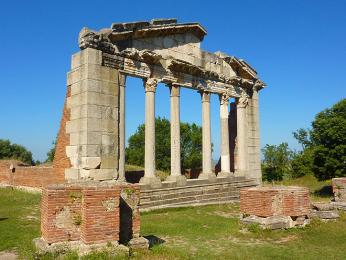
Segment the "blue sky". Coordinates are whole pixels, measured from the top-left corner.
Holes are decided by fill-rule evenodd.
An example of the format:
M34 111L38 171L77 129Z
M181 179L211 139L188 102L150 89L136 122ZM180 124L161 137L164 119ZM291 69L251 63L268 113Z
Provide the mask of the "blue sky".
M261 145L288 142L293 149L300 148L291 135L293 131L301 127L308 128L316 113L332 105L346 96L346 1L320 1L316 0L266 1L134 1L14 1L2 1L0 11L1 36L0 43L0 137L25 146L33 152L35 159L44 160L58 131L66 89L66 74L69 69L71 55L78 51L78 34L81 28L85 26L94 29L109 27L113 22L121 22L147 20L154 18L177 18L179 22L200 22L209 32L202 44L202 48L213 52L219 50L246 60L258 71L260 76L269 86L260 93ZM141 81L130 78L128 83L126 102L127 136L135 132L137 126L144 121L144 93ZM199 94L191 90L184 89L181 94L181 121L201 123L201 106ZM213 96L211 101L212 123L212 139L214 146L213 158L218 158L220 138L218 97ZM164 85L160 85L157 92L156 115L169 118L169 91Z

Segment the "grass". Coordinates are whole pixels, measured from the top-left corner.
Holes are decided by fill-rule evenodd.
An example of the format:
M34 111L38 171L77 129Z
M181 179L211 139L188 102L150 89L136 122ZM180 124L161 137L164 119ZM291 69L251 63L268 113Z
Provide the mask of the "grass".
M275 182L272 184L277 185L297 186L301 186L308 187L310 191L310 196L312 201L329 201L333 195L332 192L331 180L322 181L318 181L314 176L310 175L307 175L300 178L282 181L280 182ZM265 183L265 185L271 185L271 183Z
M129 259L345 259L346 251L345 243L346 239L346 214L341 214L340 220L324 223L314 220L309 227L274 231L262 230L255 226L245 227L239 222L239 204L225 204L208 206L158 210L141 214L141 233L151 241L151 251L135 251ZM0 251L7 251L16 252L22 259L34 259L35 252L31 242L33 238L38 237L40 228L39 209L40 195L6 188L8 189L0 189ZM328 182L319 183L308 176L294 181L287 182L283 184L308 186L312 189L313 197L325 199L326 194L319 195ZM117 257L108 252L91 254L81 259L128 259L124 257ZM62 256L52 255L46 255L38 259L79 259L75 252L70 252Z
M144 175L144 168L140 166L126 164L125 167L125 171L130 173L131 172L136 173L134 174L139 174ZM163 181L169 176L169 172L162 171L160 170L156 170L156 176L160 178L161 181Z

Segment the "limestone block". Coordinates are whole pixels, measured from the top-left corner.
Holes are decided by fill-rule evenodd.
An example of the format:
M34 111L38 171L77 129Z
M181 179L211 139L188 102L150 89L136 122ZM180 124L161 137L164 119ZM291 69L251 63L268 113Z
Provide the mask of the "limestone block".
M85 132L81 132L71 133L70 136L70 145L76 145L97 144L101 144L102 138L101 140L102 135L101 132L89 132L83 131Z
M65 179L68 180L75 180L79 179L79 170L77 169L71 168L67 168L69 169L65 169Z
M66 146L66 154L69 158L70 157L78 156L78 146L74 145L69 145L71 146Z
M106 146L113 145L114 145L115 141L115 136L111 134L103 134L102 137L102 145Z
M111 154L115 154L115 145L102 145L101 148L101 154L104 155Z
M87 48L73 55L72 54L71 64L71 68L73 69L85 64L93 64L102 65L102 51L90 48Z
M82 158L84 156L87 157L97 157L101 155L101 145L80 145L79 148L79 154Z
M115 82L98 80L92 79L83 79L71 85L71 95L74 95L89 91L89 92L93 92L106 94L118 96L117 87L118 86Z
M338 211L313 211L311 214L311 216L320 218L321 219L336 219L340 217Z
M95 169L99 167L100 167L101 162L101 158L99 157L81 157L81 167L84 169Z
M117 171L114 169L93 169L89 170L89 175L91 179L96 180L106 180L115 179L117 176Z
M99 65L91 64L87 64L76 68L73 70L67 73L67 85L71 85L76 83L79 81L87 79L92 79L97 80L114 82L114 83L118 84L118 71L115 69L110 68Z
M118 163L117 156L114 154L102 154L101 159L101 169L113 169L117 168L117 161Z

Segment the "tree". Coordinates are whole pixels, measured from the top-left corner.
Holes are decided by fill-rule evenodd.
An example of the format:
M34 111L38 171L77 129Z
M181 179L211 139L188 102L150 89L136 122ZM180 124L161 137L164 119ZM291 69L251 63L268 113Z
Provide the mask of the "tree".
M180 124L181 138L181 159L182 169L195 169L201 167L202 157L202 128L194 124L182 123ZM158 117L155 121L156 141L156 168L162 170L170 170L170 123L167 119ZM126 162L135 165L144 166L144 161L145 129L145 125L141 124L137 129L137 131L128 139L128 146L126 149Z
M263 179L269 181L288 179L292 177L292 167L291 162L294 155L294 152L289 148L287 143L282 143L278 145L266 145L262 150L264 158L262 162Z
M292 164L294 170L299 175L312 173L320 180L324 180L336 177L341 177L346 176L346 99L343 99L332 107L317 114L312 124L312 129L310 130L300 129L293 133L294 136L302 146L303 151L298 154L293 161Z
M324 180L336 177L342 177L346 176L346 99L343 99L332 107L317 114L312 124L312 129L310 135L313 148L313 164L312 169L315 176L320 180Z
M47 152L47 157L46 162L53 162L55 154L57 139L56 137L56 140L52 142L53 147Z
M0 159L15 159L27 164L34 165L33 159L32 157L32 153L29 151L23 146L17 144L13 144L8 140L0 139Z
M303 150L310 145L311 145L310 136L310 131L306 129L301 128L294 132L293 133L294 138L302 145L302 148Z

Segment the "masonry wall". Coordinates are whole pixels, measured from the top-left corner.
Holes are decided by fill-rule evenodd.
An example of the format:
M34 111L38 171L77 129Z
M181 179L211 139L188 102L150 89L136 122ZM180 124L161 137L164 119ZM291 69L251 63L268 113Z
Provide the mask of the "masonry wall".
M27 166L18 166L18 161L5 160L7 161L0 161L0 183L16 186L25 186L38 188L42 188L48 185L56 183L64 183L64 169L56 169L52 167ZM11 163L15 168L10 169Z
M71 89L68 85L66 92L66 96L64 104L63 112L58 135L57 140L54 159L53 162L53 167L59 169L63 169L72 167L71 166L70 160L67 156L66 151L66 147L70 145L70 136L66 131L66 124L70 119L70 109L68 109L67 105L67 101L68 99L71 95Z
M308 188L300 187L291 187L287 186L285 187L257 187L244 189L240 190L240 208L241 212L251 215L255 215L261 217L278 216L276 215L285 216L294 216L292 217L308 215L310 212L310 203L309 192Z
M139 201L139 185L126 185L89 183L82 185L71 185L67 184L61 185L52 185L43 189L41 204L41 236L49 244L58 242L71 241L80 241L86 244L96 244L119 241L122 237L122 242L126 242L134 237L139 237L140 229L140 217L138 205ZM124 203L120 206L120 198Z

